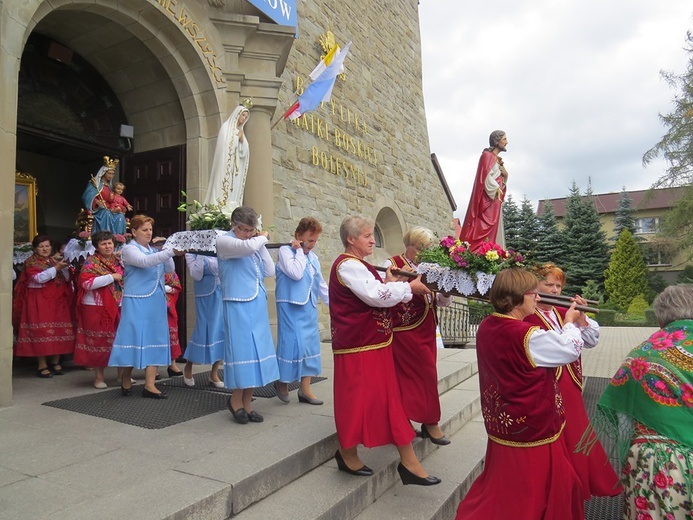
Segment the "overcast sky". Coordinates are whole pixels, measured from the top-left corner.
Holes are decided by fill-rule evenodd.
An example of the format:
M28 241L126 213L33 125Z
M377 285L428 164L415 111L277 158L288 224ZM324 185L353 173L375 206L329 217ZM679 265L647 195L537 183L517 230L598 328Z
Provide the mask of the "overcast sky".
M509 190L518 204L525 195L536 204L539 199L567 196L574 179L584 192L590 177L594 193L646 189L663 172L663 160L642 168L642 155L659 141L665 130L657 114L670 112L674 91L661 79L660 70L684 72L688 59L684 50L686 31L693 28L693 2L683 0L419 0L423 56L424 92L431 150L437 156L458 205L456 216L464 216L480 153L488 144L489 133L497 128L506 131L509 144L503 156L509 175Z

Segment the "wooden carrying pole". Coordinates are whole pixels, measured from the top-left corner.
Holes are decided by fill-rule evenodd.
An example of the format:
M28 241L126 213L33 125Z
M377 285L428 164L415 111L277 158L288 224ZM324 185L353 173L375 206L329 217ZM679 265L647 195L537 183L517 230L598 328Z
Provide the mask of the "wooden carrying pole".
M570 302L572 296L564 295L563 294L559 295L555 295L548 293L537 292L542 299L549 298L547 299L564 300ZM585 301L591 305L597 305L600 303L594 300L586 299Z

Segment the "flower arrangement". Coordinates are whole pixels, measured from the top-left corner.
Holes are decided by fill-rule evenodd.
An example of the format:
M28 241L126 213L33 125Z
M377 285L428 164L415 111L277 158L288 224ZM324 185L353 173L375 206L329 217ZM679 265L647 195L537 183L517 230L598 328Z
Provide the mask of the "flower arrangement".
M92 241L91 240L90 232L86 231L80 231L75 238L83 248L87 246L88 242Z
M120 249L121 248L132 240L132 236L129 232L124 234L113 234L113 239L116 249Z
M456 291L465 296L477 293L483 295L488 291L496 275L500 270L511 267L524 266L524 257L519 253L509 250L505 250L497 244L487 240L475 252L470 249L469 243L447 236L434 245L419 252L417 259L419 266L418 271L425 275L428 282L446 292Z
M187 214L186 224L189 224L191 230L205 230L216 229L229 230L231 227L230 220L231 214L222 210L223 209L214 204L203 204L196 200L189 202L187 200L187 195L185 191L181 191L183 200L177 209Z

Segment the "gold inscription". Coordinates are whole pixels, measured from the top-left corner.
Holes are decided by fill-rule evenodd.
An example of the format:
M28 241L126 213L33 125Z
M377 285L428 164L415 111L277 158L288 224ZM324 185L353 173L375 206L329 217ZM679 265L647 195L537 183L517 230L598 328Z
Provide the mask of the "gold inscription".
M217 55L205 36L201 27L192 17L182 4L179 4L178 0L154 0L169 14L172 19L180 24L186 34L197 47L204 57L208 69L215 81L218 87L224 87L226 83L222 70L219 64Z
M351 181L353 184L365 187L369 187L368 178L368 173L360 167L338 156L334 155L328 151L321 150L316 146L311 146L311 161L314 166L317 166L337 176L342 177L347 181Z

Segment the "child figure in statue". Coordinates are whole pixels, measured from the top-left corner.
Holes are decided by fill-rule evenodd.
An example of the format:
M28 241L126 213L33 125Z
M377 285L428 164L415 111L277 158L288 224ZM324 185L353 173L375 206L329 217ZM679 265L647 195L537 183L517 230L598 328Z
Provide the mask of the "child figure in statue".
M126 213L126 211L133 211L132 205L127 201L123 195L125 189L125 185L120 182L114 183L114 193L111 193L110 197L110 201L108 206L111 211L115 213Z

